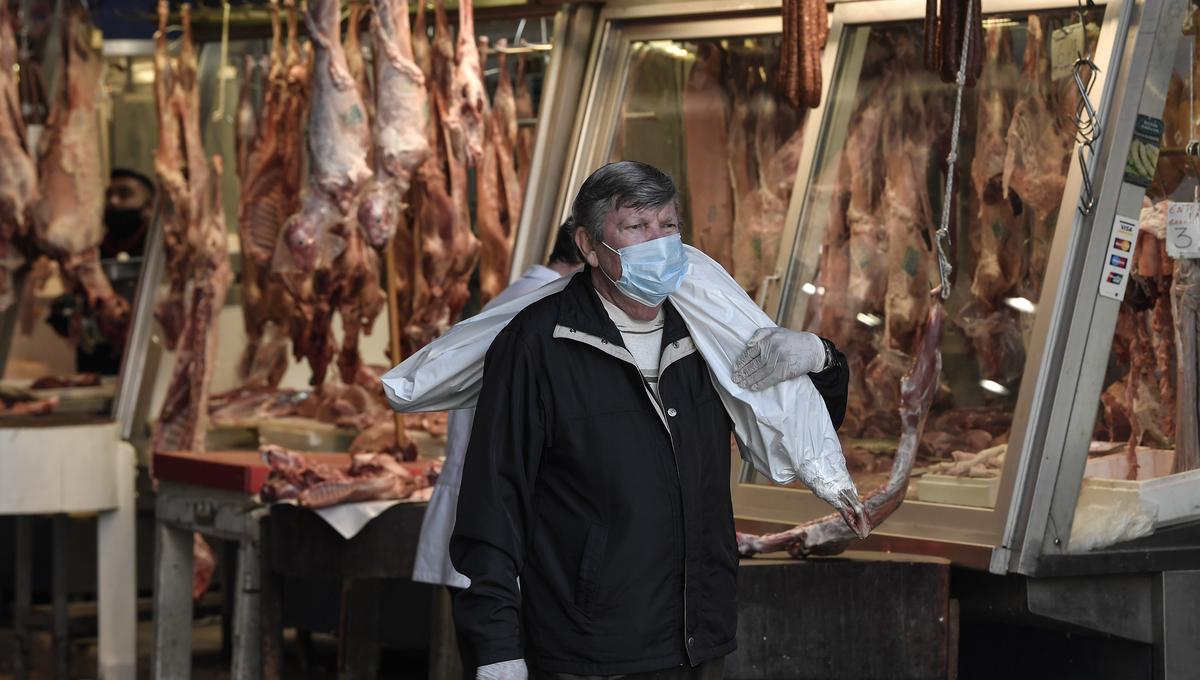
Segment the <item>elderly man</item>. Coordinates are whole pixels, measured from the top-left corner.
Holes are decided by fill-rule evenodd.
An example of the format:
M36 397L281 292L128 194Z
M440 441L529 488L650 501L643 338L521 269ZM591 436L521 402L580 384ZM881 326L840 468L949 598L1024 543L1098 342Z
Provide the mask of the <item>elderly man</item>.
M683 320L667 299L687 271L680 237L677 190L668 175L646 164L624 161L603 166L585 181L572 205L576 243L587 266L562 291L530 305L496 338L488 353L464 470L451 554L455 566L471 583L454 601L455 624L480 679L629 677L634 678L721 678L724 656L735 648L737 557L729 483L731 425L702 356L696 351ZM738 377L759 388L786 378L796 370L823 370L813 377L838 422L844 410L848 371L836 351L814 336L787 331L758 333Z

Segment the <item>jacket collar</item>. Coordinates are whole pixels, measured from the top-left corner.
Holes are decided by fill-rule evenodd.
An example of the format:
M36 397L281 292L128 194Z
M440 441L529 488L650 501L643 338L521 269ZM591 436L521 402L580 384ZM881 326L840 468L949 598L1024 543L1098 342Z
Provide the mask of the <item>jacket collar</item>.
M599 296L591 281L591 266L586 266L576 273L563 291L560 302L557 324L596 336L607 341L624 347L620 333L604 308ZM672 343L689 336L688 330L681 316L668 299L663 306L665 316L664 321L663 344Z

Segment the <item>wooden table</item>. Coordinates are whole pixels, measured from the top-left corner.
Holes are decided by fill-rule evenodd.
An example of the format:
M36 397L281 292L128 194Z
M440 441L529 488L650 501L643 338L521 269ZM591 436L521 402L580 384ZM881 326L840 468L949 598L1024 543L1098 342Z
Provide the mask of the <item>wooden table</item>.
M16 557L16 601L14 612L17 646L15 678L27 678L29 669L32 550L30 515L48 514L55 516L54 562L52 566L56 660L55 678L67 678L68 667L66 576L67 570L66 513L98 512L98 676L110 680L132 680L136 673L136 568L135 501L136 453L128 443L119 440L117 422L59 418L15 424L7 419L0 427L0 514L18 515Z

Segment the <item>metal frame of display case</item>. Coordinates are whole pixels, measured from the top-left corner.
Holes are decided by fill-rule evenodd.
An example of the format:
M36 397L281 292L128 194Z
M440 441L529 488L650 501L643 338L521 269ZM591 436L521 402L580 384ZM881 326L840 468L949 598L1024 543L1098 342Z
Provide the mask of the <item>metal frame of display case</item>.
M1134 119L1140 101L1145 111L1160 117L1171 61L1156 44L1158 26L1173 25L1161 13L1177 11L1186 0L1114 0L1098 3L1105 10L1093 60L1101 66L1092 92L1104 130L1091 167L1098 200L1090 216L1077 211L1083 178L1073 152L1041 294L1013 419L1008 455L994 509L911 501L904 504L864 546L936 554L975 569L1030 574L1065 569L1066 562L1051 563L1065 552L1100 390L1098 366L1106 361L1118 303L1097 302L1098 255L1109 232L1118 194L1105 178L1120 177ZM558 186L554 217L561 221L568 214L571 196L592 168L605 161L627 75L624 66L633 40L698 38L779 33L781 25L778 2L741 3L611 3L600 13L564 177L550 182L537 197L546 201L550 187ZM829 95L841 69L856 73L866 45L846 42L844 29L858 25L922 19L926 4L919 0L860 0L834 3L829 41L822 58L823 102L806 117L803 147L775 272L765 280L761 297L766 312L786 325L789 286L814 271L821 234L799 232L804 214L820 207L808 205L807 189L815 179L818 152L836 121L848 116L851 103ZM739 526L749 530L777 529L828 513L829 508L806 490L756 484L750 466L735 465L733 495ZM983 0L984 14L1003 14L1078 7L1074 0ZM1151 97L1126 84L1144 82ZM1066 352L1087 340L1087 350ZM1135 200L1121 193L1121 206ZM541 238L547 249L553 239Z

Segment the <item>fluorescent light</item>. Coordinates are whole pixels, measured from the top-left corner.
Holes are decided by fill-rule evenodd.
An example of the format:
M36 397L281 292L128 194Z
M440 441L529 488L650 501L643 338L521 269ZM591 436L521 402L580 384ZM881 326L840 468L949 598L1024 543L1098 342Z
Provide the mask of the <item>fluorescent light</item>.
M817 293L817 287L810 282L802 285L801 289L805 293L811 295Z
M983 389L998 395L1007 395L1011 393L1006 387L994 381L988 379L980 380L980 384Z
M1029 300L1023 297L1009 297L1004 300L1007 305L1020 312L1027 314L1033 314L1036 310L1036 305Z
M856 319L861 323L869 327L876 327L882 324L882 319L874 314L864 313L858 313Z
M824 295L827 289L823 286L818 286L817 289L817 294L820 295Z

